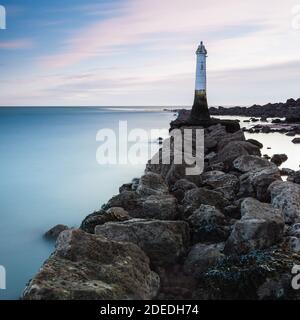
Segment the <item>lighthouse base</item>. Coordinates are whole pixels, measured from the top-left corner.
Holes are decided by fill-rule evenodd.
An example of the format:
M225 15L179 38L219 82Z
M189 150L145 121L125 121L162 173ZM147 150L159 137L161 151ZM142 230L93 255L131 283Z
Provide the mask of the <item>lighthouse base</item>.
M207 100L206 93L202 91L195 91L195 95L194 102L190 116L190 117L189 121L195 124L205 121L209 121L210 119L210 114L209 112Z

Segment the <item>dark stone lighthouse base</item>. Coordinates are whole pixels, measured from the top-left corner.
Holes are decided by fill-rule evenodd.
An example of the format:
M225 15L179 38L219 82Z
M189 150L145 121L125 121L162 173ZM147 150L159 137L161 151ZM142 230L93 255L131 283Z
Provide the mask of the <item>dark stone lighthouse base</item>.
M238 121L234 120L226 120L214 118L204 119L196 119L191 116L192 111L183 109L184 110L180 110L177 119L176 119L170 123L170 130L176 129L177 128L194 126L206 128L209 127L213 125L221 124L221 125L225 126L227 132L229 133L233 133L239 130L240 130L240 125Z

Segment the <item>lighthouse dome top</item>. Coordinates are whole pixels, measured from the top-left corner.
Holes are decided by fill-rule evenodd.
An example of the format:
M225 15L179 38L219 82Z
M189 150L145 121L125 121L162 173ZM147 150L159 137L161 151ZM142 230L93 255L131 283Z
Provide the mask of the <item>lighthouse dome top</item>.
M196 54L207 54L207 51L202 41L201 42L196 52Z

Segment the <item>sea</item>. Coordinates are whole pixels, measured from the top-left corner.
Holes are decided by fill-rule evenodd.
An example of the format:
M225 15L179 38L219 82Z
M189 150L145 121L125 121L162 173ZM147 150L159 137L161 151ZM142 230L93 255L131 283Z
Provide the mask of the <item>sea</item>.
M54 243L44 238L44 233L56 224L64 224L70 227L78 227L85 216L100 208L109 198L118 193L119 186L130 181L143 173L148 154L138 162L99 164L99 147L104 143L118 145L124 138L124 133L119 134L121 121L127 125L128 133L135 129L141 130L145 133L141 142L154 152L160 148L157 139L166 137L170 122L175 116L173 112L167 112L160 108L87 108L29 108L1 107L0 112L0 264L6 272L6 289L0 289L0 300L19 299L26 285L54 249ZM248 138L257 139L264 144L263 154L287 153L289 159L283 166L299 171L299 158L300 146L290 143L293 138L277 133L272 134L246 134ZM116 133L115 140L99 141L99 133L104 129ZM226 119L239 118L242 124L244 117L221 117ZM245 123L240 125L247 126L252 124ZM160 132L156 129L165 129ZM128 145L129 149L134 142ZM122 147L117 153L123 151Z

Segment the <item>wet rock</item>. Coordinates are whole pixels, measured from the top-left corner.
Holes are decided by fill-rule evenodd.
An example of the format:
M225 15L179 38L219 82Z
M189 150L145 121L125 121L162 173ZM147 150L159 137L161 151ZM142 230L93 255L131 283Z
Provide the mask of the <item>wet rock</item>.
M229 167L231 167L234 160L242 155L252 155L261 156L260 149L256 146L251 143L244 141L233 141L231 142L230 142L221 149L218 154L218 160L219 162L223 162Z
M234 255L221 258L217 265L209 269L201 278L199 285L198 290L194 290L194 299L228 300L280 300L284 299L289 300L299 300L299 290L293 290L291 286L291 281L293 276L291 273L294 264L300 264L300 260L299 256L291 255L281 249L272 249L253 251L245 255L238 256Z
M230 233L230 229L227 225L225 216L219 210L212 206L208 205L201 205L199 209L195 210L193 214L187 219L190 225L192 238L193 243L204 242L221 242L225 241L228 237Z
M184 272L187 274L192 276L196 278L200 278L208 269L216 265L219 260L225 256L220 252L224 249L224 244L204 244L198 243L192 247L184 263Z
M160 175L152 172L148 172L140 178L139 183L139 184L136 191L140 196L144 196L159 195L168 194L168 188L164 181L163 177Z
M296 237L289 237L286 239L288 246L289 250L295 253L299 253L300 251L300 238Z
M281 176L292 176L295 172L294 170L287 168L281 168L280 171ZM291 182L293 182L292 180Z
M159 278L157 274L150 270L148 257L144 253L139 247L131 243L120 243L106 240L102 237L97 236L86 233L80 230L73 229L61 233L58 239L56 249L54 253L44 264L36 276L30 282L24 292L24 300L106 300L115 299L119 300L136 299L149 299L153 298L157 295L159 287Z
M210 205L215 207L222 211L224 208L230 204L230 202L226 199L218 192L204 188L196 188L198 189L194 189L187 191L183 200L183 204L185 208L185 214L187 217L200 207L201 204Z
M283 163L288 160L288 158L286 154L276 154L272 156L271 161L272 162L276 164L277 166L281 166L282 164Z
M271 132L273 130L268 126L264 126L263 128L262 126L261 132L266 134Z
M274 181L269 187L268 191L271 196L271 202L274 208L278 208L282 210L284 215L285 221L287 223L292 224L300 221L300 185L294 183L281 181Z
M46 232L44 235L45 238L51 240L56 240L60 233L64 231L69 229L68 226L60 224L58 224Z
M218 143L218 150L220 150L224 148L229 142L244 141L245 141L245 136L243 131L240 130L236 132L231 134L226 134L226 136L221 139Z
M103 210L107 210L112 207L121 207L128 212L131 217L138 217L142 216L143 212L142 203L142 199L140 195L133 191L125 191L111 198L102 208Z
M291 141L295 144L300 144L300 138L295 138Z
M90 233L94 233L95 228L97 225L101 225L107 222L116 221L123 221L131 219L127 211L120 207L113 207L111 208L110 208L106 211L102 210L95 212L87 216L83 221L80 227L80 228L86 232Z
M254 139L248 139L245 141L251 143L261 149L263 148L263 144L258 141Z
M286 136L291 137L295 137L296 136L296 132L292 131L287 133L286 132Z
M300 223L297 223L293 225L288 229L288 233L290 236L300 238Z
M189 241L189 228L187 223L182 221L166 221L156 220L135 219L119 223L107 223L101 226L97 226L95 230L96 235L101 235L111 240L125 242L131 242L136 244L142 248L149 257L153 265L160 266L176 263L181 256L186 252Z
M297 172L293 171L295 172L291 172L288 177L287 180L290 182L297 183L295 184L300 184L300 171L295 171Z
M281 177L280 172L277 166L272 164L267 167L260 168L247 172L240 176L240 188L238 196L241 198L244 197L254 197L261 201L266 202L270 201L269 194L267 191L270 184L277 180L281 181Z
M244 173L255 170L255 171L261 169L268 167L274 167L274 165L267 160L258 156L244 155L245 156L241 156L234 160L233 165L234 168L239 171Z
M224 253L229 254L245 254L252 250L267 248L277 243L283 238L284 222L282 211L279 209L275 209L270 204L262 203L255 199L251 198L246 198L241 205L241 213L242 217L240 221L237 221L234 226L231 234L225 245Z
M216 191L220 192L224 197L225 198L229 200L234 200L235 196L239 189L239 180L236 176L231 174L227 174L221 171L208 171L210 172L206 172L201 175L202 185L210 187Z
M143 203L143 217L146 218L151 218L161 220L174 220L177 218L178 214L178 205L177 200L174 196L170 195L156 196L158 195L154 196L151 196L146 199Z
M234 219L240 219L241 217L240 207L237 205L234 204L230 205L224 208L224 215L227 217Z
M181 202L183 199L186 191L197 188L197 186L193 183L185 179L181 179L177 181L171 189L172 194L176 197L179 202Z

